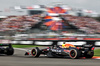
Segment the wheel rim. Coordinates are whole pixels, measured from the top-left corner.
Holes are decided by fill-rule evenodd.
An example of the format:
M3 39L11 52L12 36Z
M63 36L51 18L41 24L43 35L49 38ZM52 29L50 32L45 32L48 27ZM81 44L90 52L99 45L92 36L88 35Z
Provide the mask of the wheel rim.
M36 50L34 48L31 53L33 57L34 56L36 55Z
M70 51L70 56L73 58L77 57L76 56L76 52L73 50Z

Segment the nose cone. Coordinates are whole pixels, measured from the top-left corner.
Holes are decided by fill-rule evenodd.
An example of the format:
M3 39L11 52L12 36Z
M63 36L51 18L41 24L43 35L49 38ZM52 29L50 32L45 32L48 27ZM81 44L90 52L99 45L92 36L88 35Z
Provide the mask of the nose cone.
M26 52L25 55L29 55L29 52Z

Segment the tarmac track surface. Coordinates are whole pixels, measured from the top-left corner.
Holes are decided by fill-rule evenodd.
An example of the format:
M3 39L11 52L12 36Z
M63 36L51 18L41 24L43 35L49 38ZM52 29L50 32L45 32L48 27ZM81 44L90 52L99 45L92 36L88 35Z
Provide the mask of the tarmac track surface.
M44 56L40 56L39 58L34 58L31 56L24 56L25 51L21 50L15 49L15 51L14 55L10 56L2 55L0 55L0 66L100 66L100 60L98 59L77 59L63 58L48 58Z

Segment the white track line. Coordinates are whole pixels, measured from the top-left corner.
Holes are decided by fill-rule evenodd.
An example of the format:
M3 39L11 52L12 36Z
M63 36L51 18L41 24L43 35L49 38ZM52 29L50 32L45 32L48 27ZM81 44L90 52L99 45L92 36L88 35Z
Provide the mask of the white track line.
M100 58L96 58L96 59L100 59Z
M13 48L15 49L25 51L29 50L27 49L17 48Z

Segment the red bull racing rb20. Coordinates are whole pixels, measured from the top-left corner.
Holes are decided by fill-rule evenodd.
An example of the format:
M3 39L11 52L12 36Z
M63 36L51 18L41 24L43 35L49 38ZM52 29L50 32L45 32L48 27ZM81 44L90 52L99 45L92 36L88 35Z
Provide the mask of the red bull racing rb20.
M26 55L30 55L30 54L34 57L38 57L42 54L46 55L48 57L70 57L72 59L77 59L81 57L92 58L94 55L94 46L90 44L81 46L82 47L77 47L71 44L62 44L62 46L57 46L57 45L46 48L42 49L40 49L37 47L33 48L29 54L28 50L25 54Z

